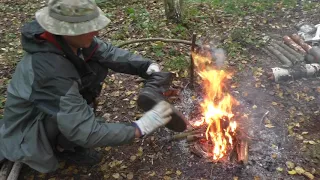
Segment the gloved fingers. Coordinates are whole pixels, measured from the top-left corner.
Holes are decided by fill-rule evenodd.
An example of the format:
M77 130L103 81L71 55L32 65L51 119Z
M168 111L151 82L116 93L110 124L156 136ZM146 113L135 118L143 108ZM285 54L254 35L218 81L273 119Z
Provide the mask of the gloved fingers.
M163 121L164 122L166 123L164 125L168 123L172 118L172 116L168 116L162 119Z
M161 113L168 110L168 109L172 111L171 106L168 102L164 101L160 101L160 102L155 105L157 106L154 106L153 110L154 110L159 113Z
M150 65L147 70L146 72L149 76L150 75L154 72L160 72L160 67L157 63L154 63L150 64Z
M161 114L162 117L166 117L171 116L171 115L173 112L172 107L171 109L171 104L169 107L158 113Z

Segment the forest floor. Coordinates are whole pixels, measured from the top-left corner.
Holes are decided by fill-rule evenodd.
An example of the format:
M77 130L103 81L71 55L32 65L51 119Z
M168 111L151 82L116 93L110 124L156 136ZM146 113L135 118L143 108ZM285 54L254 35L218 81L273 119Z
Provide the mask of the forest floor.
M175 133L163 128L146 138L137 140L132 144L119 147L102 147L97 149L105 155L101 163L93 167L77 166L60 161L59 171L46 174L38 173L25 165L19 179L167 179L256 179L309 179L304 175L300 175L287 166L291 162L309 172L317 179L320 179L320 133L318 125L320 120L320 80L315 78L278 83L268 79L266 75L273 67L277 67L281 65L280 61L263 52L263 48L268 40L273 39L281 41L284 35L290 35L297 32L294 26L299 22L304 21L319 24L320 6L316 1L304 1L300 6L295 0L279 1L250 0L212 1L198 1L186 0L185 5L184 21L180 23L173 23L167 22L164 12L163 0L135 0L127 1L123 0L113 1L96 0L99 5L112 22L100 32L99 37L116 45L131 39L148 38L155 37L190 40L192 33L196 33L198 42L211 40L216 46L224 49L228 57L225 63L225 69L233 73L230 83L230 92L241 104L244 114L248 115L248 120L239 126L246 126L249 136L253 137L249 145L249 163L245 165L226 163L211 163L206 159L197 157L190 153L184 141L165 144L159 139ZM40 8L45 6L45 2L37 0L22 0L18 1L0 0L0 65L0 118L3 118L3 110L6 99L6 88L16 65L23 54L20 42L20 26L34 18L34 13ZM141 87L141 82L138 77L115 73L111 72L108 76L100 98L97 114L105 117L107 122L130 122L140 117L143 112L136 106L137 95ZM128 45L122 47L156 61L167 71L171 71L175 74L173 86L183 92L172 103L186 115L185 99L189 98L185 87L189 80L190 45L156 42L147 42ZM262 120L263 115L269 111L268 115Z

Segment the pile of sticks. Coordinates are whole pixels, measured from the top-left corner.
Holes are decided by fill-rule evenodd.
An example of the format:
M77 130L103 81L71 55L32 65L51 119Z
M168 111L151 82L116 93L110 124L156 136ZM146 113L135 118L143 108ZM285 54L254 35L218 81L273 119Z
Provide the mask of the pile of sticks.
M19 176L19 174L23 164L20 162L16 162L6 161L2 164L0 172L0 180L17 180Z
M290 36L283 36L283 42L272 40L268 46L263 51L272 57L275 56L282 63L282 67L278 67L272 68L272 72L268 72L268 78L277 82L281 81L294 80L302 78L316 77L320 76L320 64L316 62L312 63L305 61L307 55L312 51L318 51L317 48L314 48L308 44L303 41L298 34L293 34ZM315 53L320 53L319 51Z
M188 130L182 133L177 134L173 136L169 136L163 139L164 141L168 142L184 140L189 144L189 148L190 152L198 157L212 159L212 155L204 145L207 141L208 142L205 135L206 130L206 126L200 126L202 127L197 127L193 129ZM238 163L247 164L248 162L248 140L247 140L240 135L239 136L240 132L236 132L236 138L235 136L233 145L231 148L229 156L229 157L226 158L230 161L237 161Z

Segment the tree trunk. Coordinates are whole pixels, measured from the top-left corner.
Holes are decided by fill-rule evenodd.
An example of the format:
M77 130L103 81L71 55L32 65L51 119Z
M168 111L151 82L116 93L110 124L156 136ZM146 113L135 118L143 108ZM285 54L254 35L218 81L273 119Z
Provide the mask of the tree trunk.
M175 22L180 23L182 22L183 0L164 0L165 10L166 16L168 20L171 20Z

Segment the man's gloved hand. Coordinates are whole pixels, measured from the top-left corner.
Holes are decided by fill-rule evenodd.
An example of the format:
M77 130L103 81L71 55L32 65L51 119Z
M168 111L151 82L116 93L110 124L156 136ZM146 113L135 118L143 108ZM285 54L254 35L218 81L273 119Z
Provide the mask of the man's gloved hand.
M149 76L150 75L154 72L160 72L160 67L157 63L154 63L150 64L150 65L147 70L146 72Z
M171 115L173 111L170 104L169 103L165 101L161 101L150 110L145 113L139 120L134 122L136 124L140 131L142 136L145 135L147 135L151 133L155 130L162 126L163 126L168 123L171 119Z

